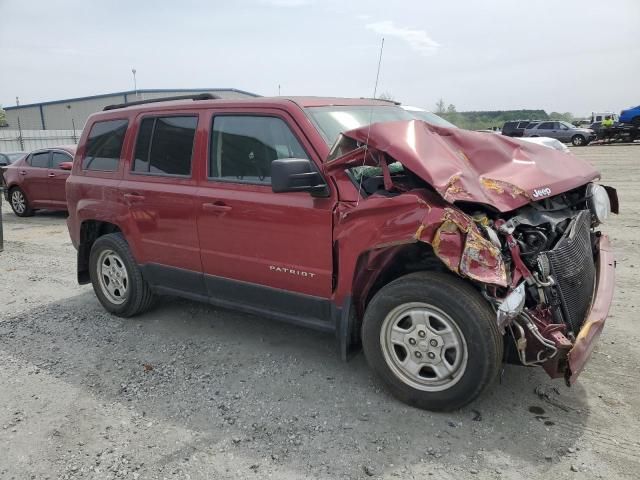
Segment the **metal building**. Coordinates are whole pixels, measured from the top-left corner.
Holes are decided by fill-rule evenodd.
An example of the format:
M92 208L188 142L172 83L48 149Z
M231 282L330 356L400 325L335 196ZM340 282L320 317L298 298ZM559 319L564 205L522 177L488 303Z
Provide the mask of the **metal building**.
M259 95L232 88L206 88L204 89L168 89L134 90L91 96L8 107L4 108L9 129L18 129L18 120L21 129L30 130L82 130L87 119L91 114L101 110L108 105L162 97L202 93L211 93L228 99L254 97Z

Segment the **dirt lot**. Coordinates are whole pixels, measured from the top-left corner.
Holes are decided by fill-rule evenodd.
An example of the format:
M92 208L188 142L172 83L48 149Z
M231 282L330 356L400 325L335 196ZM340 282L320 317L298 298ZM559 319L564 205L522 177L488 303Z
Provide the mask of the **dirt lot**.
M75 252L69 240L63 214L42 212L30 219L17 219L4 203L5 248L0 261L0 478L182 479L229 478L353 478L636 479L640 477L640 327L638 323L640 251L640 145L578 148L573 152L594 162L602 171L605 182L620 189L623 213L608 225L618 255L617 292L609 322L588 367L574 388L549 380L541 370L507 366L501 383L474 404L456 413L436 414L408 408L391 398L372 377L361 354L349 363L342 363L335 352L333 338L302 329L183 300L163 299L152 312L128 321L105 314L90 288L75 283Z

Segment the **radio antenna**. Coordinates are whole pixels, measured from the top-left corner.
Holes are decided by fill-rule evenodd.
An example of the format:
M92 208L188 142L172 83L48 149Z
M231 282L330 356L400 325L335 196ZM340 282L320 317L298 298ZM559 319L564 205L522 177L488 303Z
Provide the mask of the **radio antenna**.
M377 90L379 79L380 70L384 44L384 37L382 37L377 68L376 76L374 85L373 96L374 101L376 98ZM370 109L368 127L366 140L365 145L362 167L365 166L368 149L368 145L370 133L373 114L374 105L372 104ZM361 174L359 179L358 188L358 196L356 206L358 206L360 198L363 176L365 175Z

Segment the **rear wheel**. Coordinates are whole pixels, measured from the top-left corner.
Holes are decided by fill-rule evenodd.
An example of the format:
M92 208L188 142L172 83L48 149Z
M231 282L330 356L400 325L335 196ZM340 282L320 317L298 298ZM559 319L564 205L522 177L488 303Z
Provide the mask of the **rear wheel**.
M583 146L587 144L587 142L584 136L580 135L574 135L571 140L571 143L575 146Z
M11 206L15 214L20 217L26 217L34 215L34 210L30 206L26 196L24 192L18 187L13 187L9 193L9 198Z
M428 410L453 410L461 407L477 398L497 376L503 353L503 339L498 330L495 315L484 298L469 284L449 274L434 272L419 272L402 277L385 286L373 297L366 310L362 330L363 349L369 364L394 396L407 404Z
M141 272L131 253L127 243L121 233L113 233L97 238L91 249L89 263L89 272L94 291L100 302L106 310L119 316L128 317L142 313L152 305L153 295L149 286L142 276Z

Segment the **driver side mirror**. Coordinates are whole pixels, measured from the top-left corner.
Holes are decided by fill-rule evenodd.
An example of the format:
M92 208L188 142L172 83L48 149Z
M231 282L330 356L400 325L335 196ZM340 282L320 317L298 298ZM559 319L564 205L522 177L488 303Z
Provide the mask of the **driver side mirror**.
M324 197L329 196L329 190L327 185L310 160L306 159L292 158L273 160L271 166L271 178L272 190L274 193L308 191L314 196L320 196Z
M73 164L74 163L70 161L68 162L61 162L58 166L59 169L64 170L72 170Z

